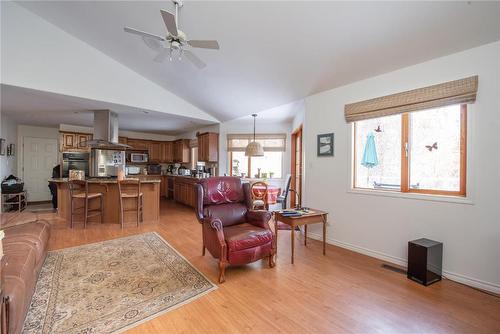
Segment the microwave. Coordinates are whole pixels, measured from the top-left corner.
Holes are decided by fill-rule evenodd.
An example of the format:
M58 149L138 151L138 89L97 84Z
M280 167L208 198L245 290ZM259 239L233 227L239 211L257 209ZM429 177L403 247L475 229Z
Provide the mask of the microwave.
M130 153L130 161L136 163L147 163L148 161L148 154L146 153Z

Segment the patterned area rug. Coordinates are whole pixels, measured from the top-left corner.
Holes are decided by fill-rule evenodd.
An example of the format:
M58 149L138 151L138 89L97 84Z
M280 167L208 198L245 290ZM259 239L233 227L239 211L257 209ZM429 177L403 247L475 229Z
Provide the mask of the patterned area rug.
M141 235L128 237L49 252L41 271L29 311L23 329L23 333L75 333L84 334L121 332L143 322L199 297L217 288L214 284L195 268L172 247L156 233L146 233Z

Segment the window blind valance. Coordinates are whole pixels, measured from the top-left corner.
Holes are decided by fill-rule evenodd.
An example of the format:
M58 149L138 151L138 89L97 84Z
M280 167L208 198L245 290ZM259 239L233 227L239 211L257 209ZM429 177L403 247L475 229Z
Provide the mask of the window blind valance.
M454 104L469 103L475 102L478 85L478 75L471 77L399 93L345 105L345 118L347 122L352 122L367 119L393 115L419 110L441 107Z
M255 137L257 142L259 142L263 147L264 151L271 152L284 152L286 149L286 134L256 134ZM249 142L253 141L253 134L227 134L227 152L244 152L246 147Z

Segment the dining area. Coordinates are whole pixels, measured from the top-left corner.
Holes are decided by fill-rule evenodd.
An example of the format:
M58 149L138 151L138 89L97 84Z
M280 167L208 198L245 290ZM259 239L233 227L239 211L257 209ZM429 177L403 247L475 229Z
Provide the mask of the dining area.
M291 187L291 176L287 175L283 189L279 184L265 180L255 180L249 179L250 187L250 193L252 197L252 203L253 209L270 211L286 209L289 196L289 194L295 192Z

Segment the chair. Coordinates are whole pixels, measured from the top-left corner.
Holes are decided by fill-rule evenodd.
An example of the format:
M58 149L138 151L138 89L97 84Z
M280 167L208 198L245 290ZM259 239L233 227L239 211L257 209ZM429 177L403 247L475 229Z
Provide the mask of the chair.
M68 184L70 192L70 203L71 207L70 214L70 228L73 228L74 224L74 215L78 214L77 210L83 209L82 214L83 212L84 224L85 229L87 225L88 219L95 216L100 215L100 220L103 224L103 217L104 213L103 204L103 193L89 193L88 186L88 182L83 180L70 180ZM89 209L90 200L94 199L99 199L99 208L95 209ZM76 200L83 200L84 205L80 207L74 207Z
M277 201L277 203L281 203L282 207L283 211L284 210L287 208L287 204L288 194L290 192L291 180L291 174L288 174L286 178L285 188L280 196L278 196Z
M124 212L136 211L137 217L137 228L139 224L143 219L143 194L141 191L141 183L139 179L125 179L123 180L117 180L120 199L119 202L120 216L120 220L121 228L125 227L124 226ZM124 208L124 199L135 199L136 203L135 208L127 209Z
M268 190L268 186L265 182L259 181L253 183L250 188L251 195L252 199L252 209L256 210L254 209L268 210L267 195Z
M249 183L243 183L239 177L214 177L201 180L196 186L196 213L198 221L202 224L203 248L202 254L205 255L206 248L214 258L219 259L219 283L223 283L225 279L225 270L228 265L241 265L250 263L268 257L270 268L274 267L275 239L269 223L272 214L267 211L260 211L252 210L252 201Z

